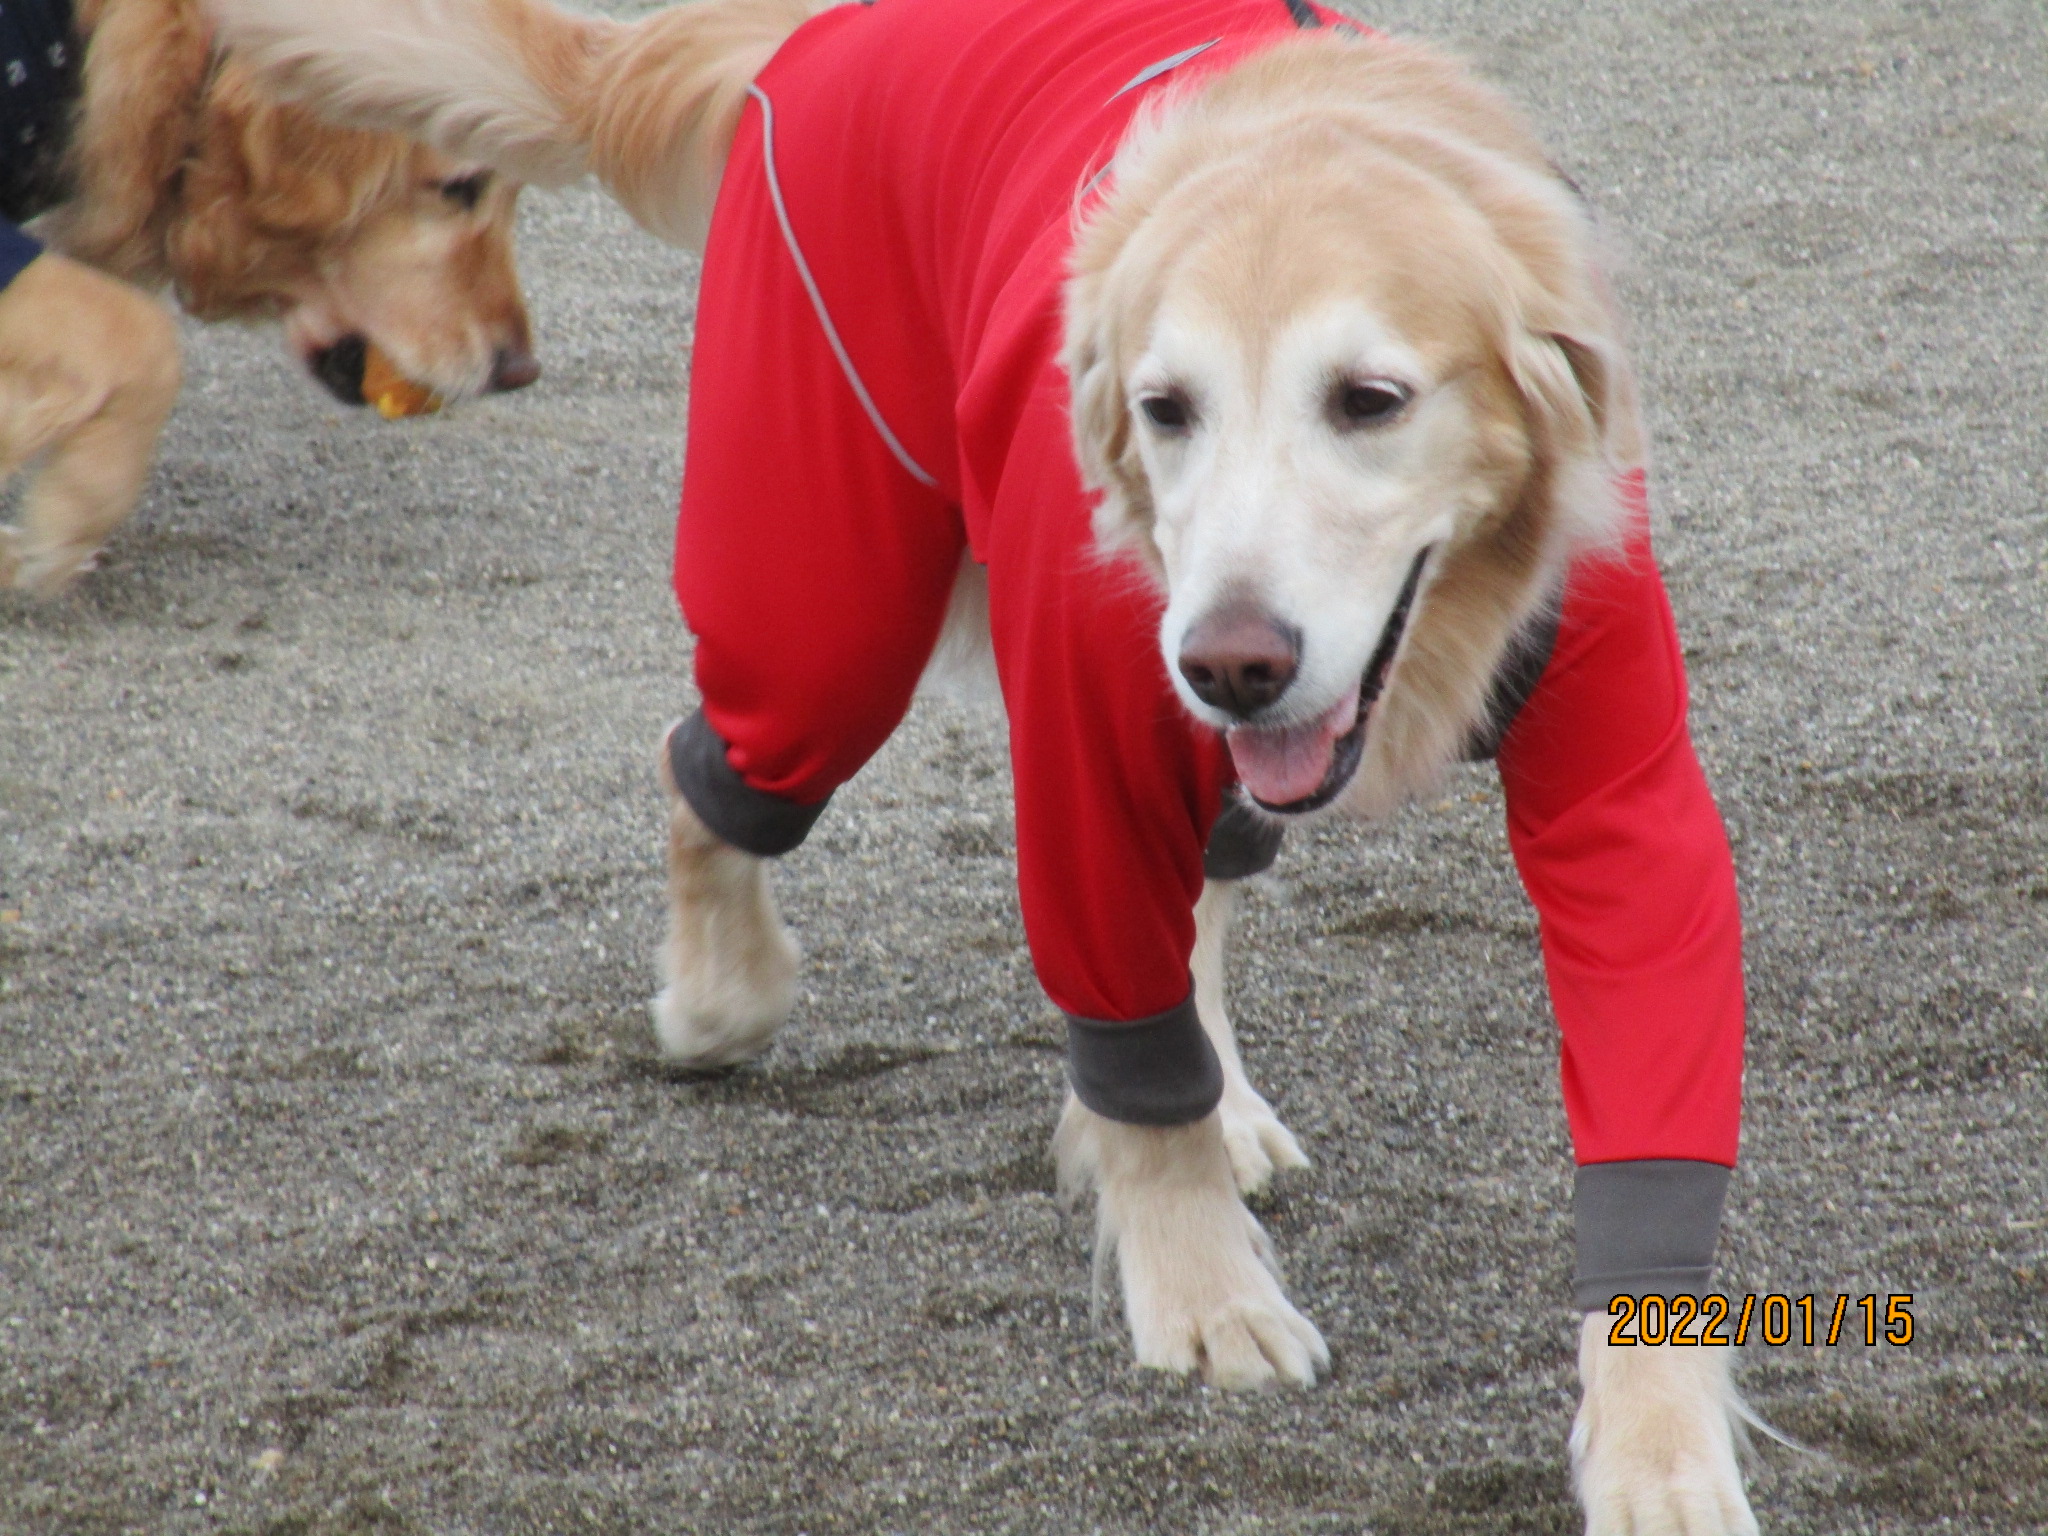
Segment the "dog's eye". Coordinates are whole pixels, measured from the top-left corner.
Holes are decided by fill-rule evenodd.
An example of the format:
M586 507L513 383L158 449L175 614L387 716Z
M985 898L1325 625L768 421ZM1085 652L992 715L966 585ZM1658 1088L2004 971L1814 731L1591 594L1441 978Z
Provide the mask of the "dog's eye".
M473 211L478 205L489 186L492 176L491 171L483 170L440 182L437 189L445 199L466 211Z
M1340 427L1367 427L1383 423L1399 413L1411 397L1405 387L1388 380L1348 381L1339 384L1333 393L1331 404L1332 415Z
M1164 432L1177 433L1186 430L1193 420L1193 409L1186 397L1176 390L1165 393L1146 396L1139 401L1140 408L1151 423Z

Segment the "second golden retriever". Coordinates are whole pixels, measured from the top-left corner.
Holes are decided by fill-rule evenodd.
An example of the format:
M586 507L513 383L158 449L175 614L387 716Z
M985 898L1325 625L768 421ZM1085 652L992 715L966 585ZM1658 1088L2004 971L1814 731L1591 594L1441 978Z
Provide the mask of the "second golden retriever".
M48 462L27 496L24 526L0 539L0 584L54 591L77 574L132 508L177 381L175 334L147 299L76 267L78 262L145 289L168 287L190 314L205 320L277 320L312 376L347 404L362 405L365 364L375 347L403 377L446 399L526 386L540 373L512 252L517 185L476 160L458 160L393 134L338 128L266 91L241 59L222 49L198 0L85 0L75 17L84 53L68 142L54 181L66 195L32 227L52 248L0 296L0 478L41 454Z

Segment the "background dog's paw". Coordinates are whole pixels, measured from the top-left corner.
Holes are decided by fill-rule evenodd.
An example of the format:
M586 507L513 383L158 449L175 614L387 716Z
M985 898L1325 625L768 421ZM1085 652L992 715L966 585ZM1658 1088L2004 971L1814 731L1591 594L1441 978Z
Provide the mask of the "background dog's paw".
M1311 1166L1299 1143L1262 1096L1251 1090L1233 1091L1227 1088L1218 1108L1224 1141L1238 1190L1247 1197L1266 1190L1276 1172L1302 1170Z
M1737 1458L1741 1408L1729 1378L1727 1352L1711 1348L1619 1347L1607 1344L1608 1318L1598 1313L1586 1318L1579 1357L1585 1393L1571 1436L1574 1478L1587 1518L1587 1536L1757 1536L1758 1527L1749 1506Z
M74 579L95 568L97 548L67 544L49 546L36 544L26 530L0 525L0 589L15 589L50 598L62 592Z

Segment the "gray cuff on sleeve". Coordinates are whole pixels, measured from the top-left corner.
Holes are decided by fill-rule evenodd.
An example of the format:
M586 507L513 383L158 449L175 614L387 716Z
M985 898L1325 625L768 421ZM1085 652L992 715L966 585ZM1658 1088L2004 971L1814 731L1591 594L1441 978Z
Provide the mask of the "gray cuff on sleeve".
M1661 1158L1589 1165L1578 1168L1573 1195L1578 1254L1573 1299L1582 1312L1601 1311L1617 1294L1702 1294L1708 1286L1723 1204L1731 1170L1716 1163Z
M1067 1069L1075 1094L1087 1108L1107 1118L1125 1123L1152 1126L1174 1126L1201 1120L1215 1108L1223 1091L1220 1061L1200 1023L1191 990L1185 1002L1155 1016L1128 1022L1103 1022L1067 1015Z
M667 740L668 765L677 790L703 823L727 844L758 857L776 857L801 845L831 798L806 806L750 787L727 760L727 747L698 709L672 729Z
M1222 808L1212 828L1204 855L1204 873L1208 880L1226 881L1243 879L1266 871L1275 862L1285 836L1284 823L1274 817L1257 812L1237 791L1227 791Z

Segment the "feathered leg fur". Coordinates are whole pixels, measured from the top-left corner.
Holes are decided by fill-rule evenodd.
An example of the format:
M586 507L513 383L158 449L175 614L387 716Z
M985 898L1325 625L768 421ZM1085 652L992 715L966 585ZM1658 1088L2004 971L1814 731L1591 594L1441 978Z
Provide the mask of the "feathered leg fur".
M1728 1349L1709 1346L1616 1346L1607 1342L1612 1320L1602 1312L1585 1317L1578 1351L1583 1397L1570 1439L1575 1484L1587 1518L1587 1536L1756 1536L1757 1525L1749 1507L1738 1462L1747 1425L1761 1425L1734 1390Z
M659 770L669 805L668 866L669 932L659 957L665 985L652 1004L656 1034L664 1054L681 1065L710 1068L735 1065L765 1052L794 1006L799 952L777 914L768 886L766 861L728 845L705 826L675 788L665 742Z
M1251 1084L1243 1066L1225 1006L1224 965L1225 946L1235 902L1236 882L1211 881L1206 884L1195 911L1196 939L1191 961L1198 1016L1220 1059L1225 1081L1217 1114L1239 1191L1249 1196L1267 1188L1275 1172L1306 1169L1310 1164L1295 1137Z

